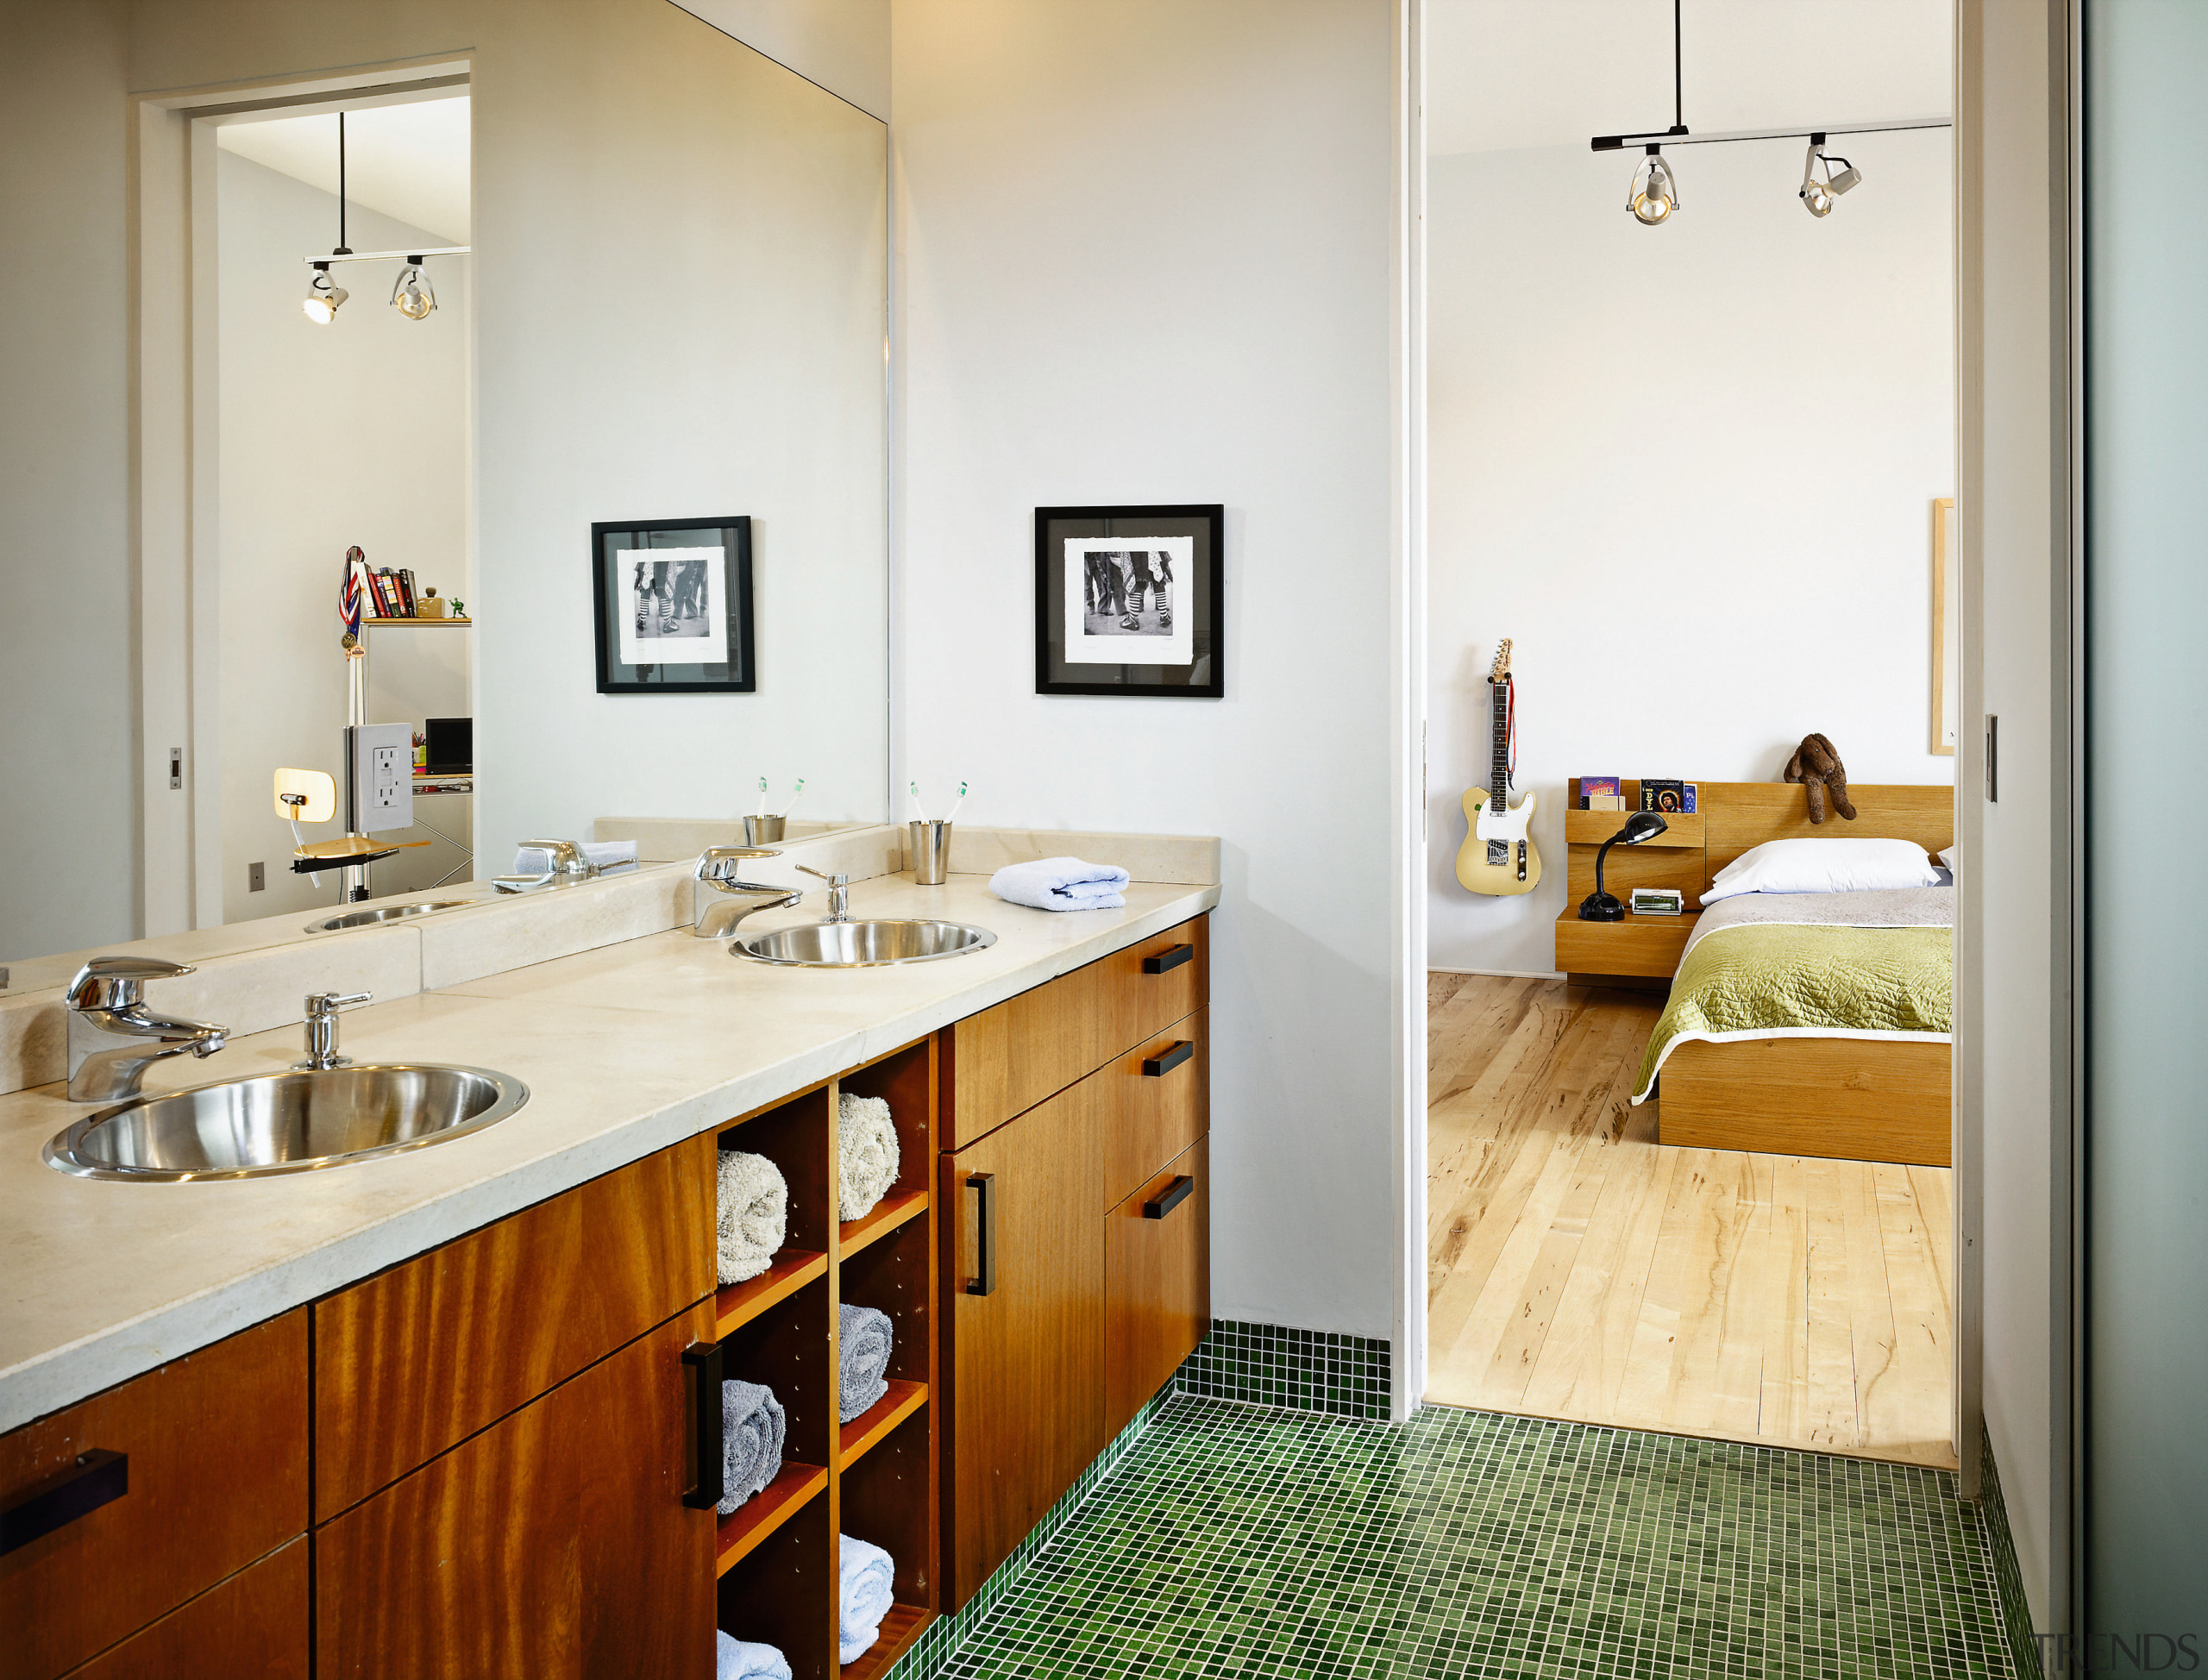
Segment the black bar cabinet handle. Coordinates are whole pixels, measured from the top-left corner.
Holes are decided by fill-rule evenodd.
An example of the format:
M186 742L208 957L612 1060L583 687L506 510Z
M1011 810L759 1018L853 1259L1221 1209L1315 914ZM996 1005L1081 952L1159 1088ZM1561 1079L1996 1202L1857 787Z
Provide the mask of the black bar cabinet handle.
M965 1282L965 1293L984 1297L993 1293L996 1286L995 1263L994 1174L975 1173L966 1175L965 1184L978 1193L978 1213L977 1276Z
M1171 947L1162 952L1143 958L1142 971L1148 975L1159 975L1186 963L1193 958L1194 948L1191 943L1182 943Z
M723 1393L724 1350L719 1343L693 1343L683 1351L681 1360L693 1376L693 1414L697 1459L697 1484L681 1495L684 1507L693 1509L714 1509L724 1497L725 1466Z
M0 1501L0 1557L53 1533L128 1493L128 1454L94 1448L78 1456L73 1464Z
M1186 1062L1193 1056L1195 1046L1191 1041L1178 1041L1161 1056L1145 1059L1142 1064L1142 1075L1150 1077L1161 1077Z
M1150 1219L1162 1219L1192 1193L1195 1182L1192 1175L1177 1175L1164 1193L1155 1200L1145 1201L1143 1209L1144 1218Z

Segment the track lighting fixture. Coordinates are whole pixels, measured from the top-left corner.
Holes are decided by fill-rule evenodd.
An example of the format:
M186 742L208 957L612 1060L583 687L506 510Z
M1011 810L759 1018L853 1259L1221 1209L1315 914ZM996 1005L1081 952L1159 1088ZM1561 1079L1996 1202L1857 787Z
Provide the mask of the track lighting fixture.
M336 286L329 273L329 263L317 260L312 266L316 271L307 296L303 301L303 310L308 320L317 324L329 324L333 322L338 309L349 295L344 289Z
M1665 223L1679 204L1676 184L1671 168L1661 156L1658 147L1650 146L1642 164L1637 168L1629 188L1628 209L1642 225L1655 226Z
M1659 154L1662 147L1806 137L1810 143L1799 197L1814 217L1828 216L1838 197L1861 182L1861 173L1845 158L1828 158L1824 149L1828 135L1953 128L1950 118L1930 117L1834 125L1815 129L1775 129L1695 134L1684 123L1680 0L1673 0L1674 123L1668 129L1593 136L1590 148L1596 152L1621 151L1634 146L1644 146L1647 156L1636 171L1628 191L1628 208L1643 225L1660 225L1679 205L1672 170Z
M1860 172L1846 158L1828 159L1824 151L1826 135L1814 133L1810 138L1799 197L1812 216L1822 218L1829 214L1839 197L1860 183ZM1835 161L1843 166L1838 174L1833 172L1832 166ZM1820 180L1816 170L1822 163L1825 176Z
M410 320L423 320L437 307L436 298L420 255L410 255L394 284L390 303Z

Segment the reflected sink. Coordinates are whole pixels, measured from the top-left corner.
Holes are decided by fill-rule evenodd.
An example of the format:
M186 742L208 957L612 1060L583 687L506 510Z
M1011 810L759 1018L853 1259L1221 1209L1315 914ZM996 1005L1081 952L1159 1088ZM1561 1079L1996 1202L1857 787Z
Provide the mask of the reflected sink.
M473 900L423 901L338 914L307 925L304 931L314 933L385 925L418 916L472 905Z
M444 1064L382 1063L242 1078L135 1099L79 1120L47 1143L42 1157L55 1169L78 1176L111 1181L165 1182L250 1177L317 1169L423 1147L476 1131L514 1113L529 1100L528 1088L511 1076L477 1068Z
M731 942L737 956L781 965L850 968L928 961L985 949L995 942L995 934L971 925L932 919L875 919L812 924L740 936Z

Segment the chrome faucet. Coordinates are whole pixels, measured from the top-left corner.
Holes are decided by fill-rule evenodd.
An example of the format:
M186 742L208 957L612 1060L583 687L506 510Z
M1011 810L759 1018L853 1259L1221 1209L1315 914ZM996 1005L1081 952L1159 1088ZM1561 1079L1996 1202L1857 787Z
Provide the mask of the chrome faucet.
M700 856L695 873L698 883L693 933L696 937L724 939L733 937L743 919L757 911L792 906L801 901L802 893L794 889L744 881L737 875L737 860L777 856L777 849L742 847L709 848Z
M337 1012L342 1007L368 1002L373 996L369 992L343 995L326 992L307 994L304 1000L305 1059L291 1064L297 1070L324 1071L352 1065L352 1058L337 1054Z
M830 923L843 923L850 920L848 907L848 888L850 878L847 874L829 874L799 863L796 868L829 882L827 897Z
M146 1007L142 988L146 980L189 975L194 968L149 957L99 957L88 962L72 981L66 1001L69 1100L87 1103L120 1101L139 1095L146 1070L154 1061L188 1051L202 1060L225 1048L228 1028L216 1024L157 1015Z
M537 849L549 855L549 868L544 874L535 875L503 875L492 878L495 892L515 894L569 886L596 878L601 874L601 867L589 859L577 843L562 839L534 839L521 841L519 849Z

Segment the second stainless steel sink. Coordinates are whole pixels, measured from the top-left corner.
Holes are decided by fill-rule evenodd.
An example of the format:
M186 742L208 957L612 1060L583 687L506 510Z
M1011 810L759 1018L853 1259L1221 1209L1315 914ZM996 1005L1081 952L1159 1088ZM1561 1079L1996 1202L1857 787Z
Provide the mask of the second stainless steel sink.
M938 959L985 949L995 942L995 934L973 925L929 919L862 919L816 923L738 936L731 942L736 955L760 962L783 965L843 968L888 965Z
M317 1169L427 1146L478 1131L518 1111L530 1098L526 1086L511 1076L479 1068L448 1064L396 1063L287 1072L222 1081L133 1100L93 1114L49 1140L42 1153L48 1165L72 1175L111 1181L165 1182L250 1177Z
M342 913L307 924L306 932L322 932L386 925L415 917L468 906L476 901L468 900L422 901Z

